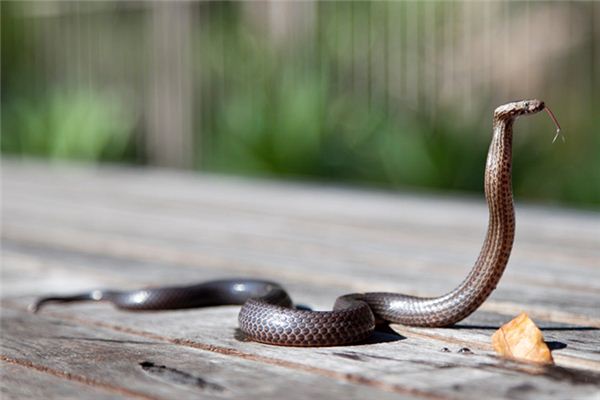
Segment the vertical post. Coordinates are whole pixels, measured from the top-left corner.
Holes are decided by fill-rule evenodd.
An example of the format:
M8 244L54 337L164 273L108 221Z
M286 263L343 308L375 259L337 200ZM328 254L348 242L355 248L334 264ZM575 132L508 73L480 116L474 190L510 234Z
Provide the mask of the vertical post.
M590 79L589 92L590 100L588 103L591 110L596 110L598 105L597 102L597 98L595 94L600 90L600 80L598 76L600 73L600 4L596 2L593 2L588 5L591 9L589 15L590 16L589 23L590 24L589 29L592 35L592 40L590 40L590 60L589 71Z
M149 93L145 119L147 133L146 148L149 161L156 165L189 169L193 165L194 151L194 143L192 130L193 110L192 97L191 48L191 4L187 2L165 2L157 1L152 3L149 24L150 52L147 77Z

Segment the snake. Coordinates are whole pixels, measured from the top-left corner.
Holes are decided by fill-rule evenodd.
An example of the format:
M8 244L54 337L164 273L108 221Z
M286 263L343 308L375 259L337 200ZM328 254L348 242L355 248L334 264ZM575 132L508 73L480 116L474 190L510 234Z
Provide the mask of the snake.
M337 298L332 311L315 311L294 306L290 297L280 284L266 280L240 278L217 280L187 286L153 287L127 291L99 290L68 296L52 296L39 298L30 308L35 312L48 303L57 302L64 303L76 301L108 301L121 310L143 311L181 309L222 305L242 305L238 318L240 330L251 340L273 345L313 347L346 345L363 341L371 335L377 323L392 323L422 327L446 327L454 325L476 311L498 285L510 257L515 235L515 216L511 181L513 124L519 116L531 115L546 109L560 133L560 127L554 115L543 101L534 99L511 102L497 107L493 115L493 133L487 156L484 178L485 196L489 212L488 228L479 255L467 276L456 288L439 297L421 297L396 293L373 292L348 294Z

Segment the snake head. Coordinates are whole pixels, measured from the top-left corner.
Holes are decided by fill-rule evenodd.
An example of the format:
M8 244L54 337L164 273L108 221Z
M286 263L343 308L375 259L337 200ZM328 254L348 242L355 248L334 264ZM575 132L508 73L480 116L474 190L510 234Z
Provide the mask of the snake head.
M534 114L545 109L545 105L544 102L536 99L532 99L526 100L517 101L505 104L495 109L494 116L497 119L513 119L522 115Z

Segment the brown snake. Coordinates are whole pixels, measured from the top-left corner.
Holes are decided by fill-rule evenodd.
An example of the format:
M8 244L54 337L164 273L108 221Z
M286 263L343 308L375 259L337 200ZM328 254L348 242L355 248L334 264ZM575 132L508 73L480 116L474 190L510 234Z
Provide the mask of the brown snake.
M493 136L489 149L485 171L485 194L489 210L489 219L487 232L482 248L473 268L461 284L449 293L439 297L424 298L394 293L370 293L345 295L337 299L333 311L315 311L295 309L288 295L278 284L266 281L247 279L237 279L214 281L191 286L152 288L129 291L95 291L67 297L61 296L41 298L31 307L35 312L44 304L50 302L66 302L86 300L102 300L111 302L120 308L130 310L155 310L200 307L225 304L243 304L239 317L240 329L251 339L270 344L294 346L326 346L347 344L363 340L371 334L374 329L376 320L415 326L434 327L448 326L460 321L475 311L488 297L496 287L508 262L514 240L515 224L511 179L512 149L512 131L515 120L522 115L534 114L546 109L557 126L557 133L560 128L551 111L540 100L524 100L502 105L495 110L493 121Z

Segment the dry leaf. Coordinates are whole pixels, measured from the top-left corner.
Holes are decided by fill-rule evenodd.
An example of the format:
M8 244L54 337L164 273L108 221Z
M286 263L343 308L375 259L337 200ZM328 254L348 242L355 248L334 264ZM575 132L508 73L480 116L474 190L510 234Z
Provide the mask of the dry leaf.
M521 313L519 316L504 325L492 335L492 343L495 350L499 355L503 357L539 363L553 363L553 359L550 351L544 340L542 333L539 329L526 313Z

